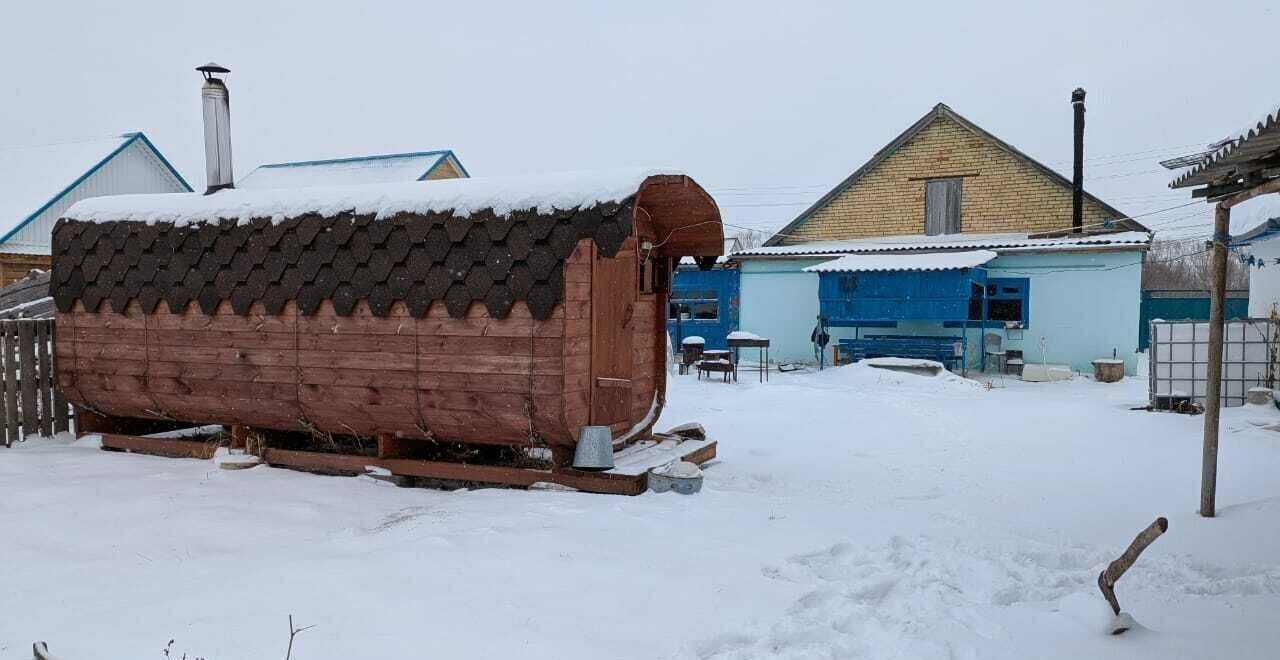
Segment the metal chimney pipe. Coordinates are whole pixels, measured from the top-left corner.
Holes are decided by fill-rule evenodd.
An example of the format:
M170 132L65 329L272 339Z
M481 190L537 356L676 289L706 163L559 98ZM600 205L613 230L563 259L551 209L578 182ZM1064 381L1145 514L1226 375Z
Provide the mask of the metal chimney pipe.
M229 92L223 80L214 75L229 73L229 69L212 62L196 68L205 76L202 90L203 122L206 158L207 186L206 195L225 189L234 187L230 130L229 101Z
M1085 123L1085 109L1084 102L1086 93L1083 88L1077 88L1072 92L1071 100L1074 113L1073 146L1072 212L1072 233L1079 233L1083 232L1083 139Z

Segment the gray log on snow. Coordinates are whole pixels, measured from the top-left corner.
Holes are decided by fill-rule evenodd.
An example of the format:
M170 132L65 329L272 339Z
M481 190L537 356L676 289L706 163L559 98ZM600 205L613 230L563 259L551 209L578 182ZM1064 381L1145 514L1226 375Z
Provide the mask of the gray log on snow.
M1160 517L1138 534L1133 541L1120 557L1109 564L1107 568L1101 572L1098 578L1098 585L1104 596L1112 608L1115 615L1120 615L1121 609L1115 594L1114 588L1116 583L1133 564L1145 549L1168 529L1168 522L1166 518Z

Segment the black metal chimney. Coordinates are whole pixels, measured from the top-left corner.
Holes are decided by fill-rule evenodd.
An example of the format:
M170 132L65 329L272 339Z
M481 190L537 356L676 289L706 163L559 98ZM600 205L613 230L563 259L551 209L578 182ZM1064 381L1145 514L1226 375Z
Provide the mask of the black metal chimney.
M1079 233L1083 231L1083 138L1085 123L1085 112L1084 101L1086 93L1083 88L1077 88L1072 92L1071 99L1074 114L1073 145L1072 211L1072 233Z

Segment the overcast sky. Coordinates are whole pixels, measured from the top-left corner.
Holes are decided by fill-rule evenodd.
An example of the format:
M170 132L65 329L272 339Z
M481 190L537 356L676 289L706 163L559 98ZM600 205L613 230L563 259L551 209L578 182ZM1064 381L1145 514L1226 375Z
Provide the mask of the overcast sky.
M1050 166L1069 174L1071 138L1070 90L1087 88L1086 188L1132 216L1190 201L1187 192L1171 192L1156 160L1190 150L1240 128L1280 104L1280 82L1271 71L1280 18L1269 2L1011 2L965 9L960 3L746 2L350 2L25 2L6 5L0 31L5 98L0 107L0 145L34 144L142 130L197 189L204 184L198 65L211 59L231 68L232 132L237 176L267 162L451 147L474 176L639 165L675 166L687 171L717 197L727 223L777 229L940 101ZM1194 231L1210 218L1206 204L1141 217L1151 228Z

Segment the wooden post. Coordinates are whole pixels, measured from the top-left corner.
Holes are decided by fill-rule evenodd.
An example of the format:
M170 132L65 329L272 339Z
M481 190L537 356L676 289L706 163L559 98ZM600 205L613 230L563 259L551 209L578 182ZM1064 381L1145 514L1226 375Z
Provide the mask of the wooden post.
M235 424L230 426L230 449L236 449L243 450L247 448L247 441L248 429L245 425Z
M1208 358L1202 458L1202 475L1200 513L1203 517L1214 517L1216 512L1216 485L1219 425L1221 402L1221 385L1224 326L1224 305L1226 282L1227 243L1229 239L1230 207L1220 203L1215 208L1215 226L1212 242L1211 283Z
M55 349L52 356L52 368L50 373L53 403L54 432L59 433L69 431L68 404L62 392L57 378L58 362ZM50 332L51 340L56 347L57 323L50 321Z
M6 385L4 406L5 412L6 433L9 443L22 440L19 418L18 395L19 386L17 372L17 321L5 321L0 323L0 327L3 331L3 358L4 376Z
M378 458L407 458L412 456L417 445L418 441L397 437L393 434L385 433L381 433L376 436Z
M39 428L42 436L49 437L53 436L52 367L49 348L51 339L50 329L54 321L48 320L38 320L34 322L36 331L36 349L38 360L38 382Z
M7 379L4 368L8 361L3 358L3 349L8 348L7 335L7 325L0 324L0 440L6 447L10 447L17 438L12 434L8 432L8 415L5 409L5 402L8 390L13 387L11 379Z
M21 433L23 438L33 434L38 434L38 414L36 396L39 377L36 373L34 323L29 321L18 321L19 380L21 393Z

